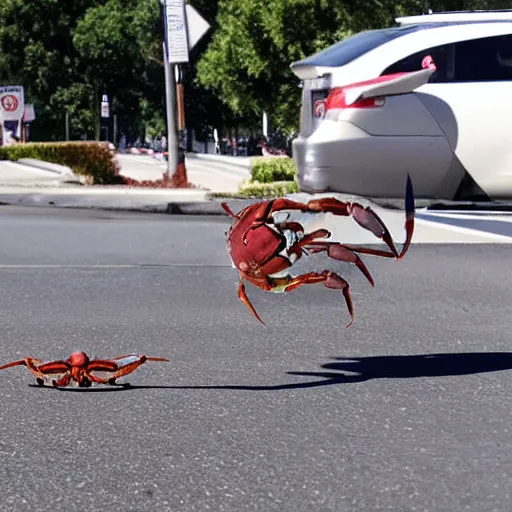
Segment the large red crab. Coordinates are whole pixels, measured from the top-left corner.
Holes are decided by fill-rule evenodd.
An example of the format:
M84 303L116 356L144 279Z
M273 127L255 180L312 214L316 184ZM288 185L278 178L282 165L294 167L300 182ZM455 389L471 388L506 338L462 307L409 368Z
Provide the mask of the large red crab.
M158 361L169 362L169 360L161 357L150 357L143 355L132 354L123 356L119 356L109 360L101 359L90 359L86 353L79 351L71 354L67 360L57 360L43 363L41 360L29 357L22 360L11 362L1 366L0 370L15 366L22 365L26 366L36 378L37 384L42 385L49 380L56 387L64 387L74 383L80 387L90 387L93 383L114 385L117 379L134 371L141 365L147 361Z
M260 322L264 323L247 296L244 283L244 279L266 292L289 292L305 284L323 283L326 288L341 290L344 296L351 319L347 326L351 325L354 319L354 311L348 282L335 272L327 270L294 276L286 272L302 255L324 252L331 258L341 261L353 263L359 268L374 287L374 281L369 271L357 253L362 253L391 258L402 259L406 253L413 237L415 207L412 183L408 174L405 197L405 220L406 239L400 254L397 250L387 227L374 211L357 203L344 202L334 198L326 197L302 203L285 198L280 198L254 203L235 215L225 203L221 203L224 210L232 217L236 219L227 232L227 248L233 263L240 276L238 295L240 299ZM357 224L373 233L387 245L387 251L318 240L331 237L331 233L326 229L320 229L306 234L302 225L297 222L276 222L273 215L284 210L294 210L307 213L329 213L339 216L351 216Z

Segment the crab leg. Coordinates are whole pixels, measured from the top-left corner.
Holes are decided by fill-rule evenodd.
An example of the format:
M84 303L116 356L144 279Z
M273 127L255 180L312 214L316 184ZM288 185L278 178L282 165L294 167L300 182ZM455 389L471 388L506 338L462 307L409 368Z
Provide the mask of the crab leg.
M169 362L169 360L164 358L158 357L150 357L143 355L138 356L134 355L129 355L127 356L120 356L114 359L118 360L124 357L133 357L134 361L122 367L116 371L111 379L109 379L109 382L112 383L117 379L121 377L131 373L136 370L139 366L143 364L147 361L160 361Z
M29 358L25 358L25 359L12 362L6 364L2 366L0 366L0 370L6 369L10 367L18 366L19 365L28 366L27 363L28 360L36 361L40 363L42 361Z
M318 238L328 238L332 235L328 230L324 229L319 229L313 232L304 235L304 230L302 226L298 223L292 222L286 222L278 225L281 230L290 230L301 235L302 239L289 248L289 253L294 253L298 257L300 257L302 252L307 254L304 248L305 245L315 241Z
M369 270L359 256L352 250L342 244L334 242L314 242L311 244L305 245L304 248L314 254L319 252L326 251L328 256L337 260L355 264L358 267L368 280L373 287L375 284L373 278Z
M258 321L259 320L264 326L265 324L256 311L253 305L247 295L244 283L240 275L240 280L238 288L238 296L239 298L251 312L255 317Z
M37 365L41 365L42 361L38 359L28 357L23 360L16 361L14 362L8 363L0 367L0 370L15 366L22 365L26 366L34 375L38 380L45 380L47 377L39 369Z
M414 229L414 222L415 204L412 184L409 174L406 181L405 203L406 223L405 221L406 238L401 253L398 253L389 231L382 220L371 208L362 206L356 203L344 202L337 199L328 197L311 200L305 204L296 202L285 198L279 198L269 203L265 213L269 217L272 213L284 210L297 210L308 213L329 213L340 216L347 216L351 215L360 226L370 231L387 245L390 251L362 248L354 246L345 246L356 252L400 259L406 254L411 242Z
M114 372L118 369L118 365L114 361L108 360L95 359L89 362L87 369L89 371L97 371L110 372Z
M56 380L52 380L52 383L54 387L65 387L70 383L71 379L71 372L66 372L60 379Z
M56 387L64 387L68 385L72 377L71 374L71 366L65 361L62 360L58 361L54 361L42 364L36 368L43 375L43 379L36 374L38 384L42 385L46 379L47 380L49 374L64 374L58 380L53 379L52 384Z
M312 272L301 275L294 278L289 282L285 288L285 292L289 292L305 284L312 284L323 283L326 288L341 290L344 296L351 319L346 327L348 327L354 322L354 310L350 292L350 286L347 281L337 274L331 271L325 270L320 273Z
M227 204L228 203L222 202L224 203L221 203L222 208L225 210L228 215L234 218L238 218L238 216L234 214Z
M70 365L65 361L54 361L39 365L38 368L39 371L44 374L54 374L66 372L70 369Z
M405 209L406 219L405 224L406 238L400 254L397 251L390 234L384 223L373 210L357 205L352 205L352 214L355 221L363 227L369 230L378 237L382 239L390 249L392 253L382 250L365 248L351 245L345 245L351 250L359 253L394 258L399 260L404 257L410 246L414 230L415 206L412 183L408 174L405 198Z
M116 379L114 378L103 378L96 376L92 374L87 371L87 378L92 382L94 382L100 384L107 384L112 383L110 382Z

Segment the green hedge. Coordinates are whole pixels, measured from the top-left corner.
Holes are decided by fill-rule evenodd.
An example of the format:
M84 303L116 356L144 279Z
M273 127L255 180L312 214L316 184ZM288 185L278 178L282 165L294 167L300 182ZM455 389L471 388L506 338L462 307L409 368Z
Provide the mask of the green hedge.
M294 181L278 181L280 182L266 183L251 183L243 184L239 189L237 195L245 197L253 197L270 198L283 196L287 194L299 192L297 183Z
M288 157L271 157L267 158L258 158L251 161L251 182L268 183L283 181L295 181L296 169L293 159Z
M102 184L117 183L119 179L118 175L119 169L115 157L110 151L106 142L86 141L76 142L57 142L27 143L17 144L12 146L0 147L0 160L9 160L14 161L24 158L33 158L70 167L75 174L89 176L95 184Z

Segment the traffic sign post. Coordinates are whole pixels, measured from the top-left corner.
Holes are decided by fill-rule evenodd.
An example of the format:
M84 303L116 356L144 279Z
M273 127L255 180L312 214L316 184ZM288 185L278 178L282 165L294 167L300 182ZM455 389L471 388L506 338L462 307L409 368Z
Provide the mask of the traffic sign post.
M108 141L109 139L109 128L108 124L110 116L110 107L107 93L102 95L101 108L101 117L104 124L105 130L105 140Z
M164 13L165 41L163 45L165 78L167 123L168 133L168 169L167 173L169 178L174 177L179 166L183 166L186 182L185 157L185 147L179 140L183 140L184 127L184 103L180 64L189 63L189 52L207 31L211 27L191 5L185 5L185 0L160 0L163 6Z
M25 111L24 94L24 90L23 86L14 86L0 86L0 118L2 141L2 145L4 142L4 125L5 121L17 121L17 133L21 136L24 111Z
M103 96L102 94L101 109L101 117L105 119L107 119L110 117L109 104L108 96L105 93Z

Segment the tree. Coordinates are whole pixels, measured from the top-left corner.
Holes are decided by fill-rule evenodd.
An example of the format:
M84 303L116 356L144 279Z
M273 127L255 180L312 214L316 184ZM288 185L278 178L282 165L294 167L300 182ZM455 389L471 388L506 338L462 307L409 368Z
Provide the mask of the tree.
M504 8L504 0L484 1L479 0L459 1L441 1L405 0L399 3L388 0L359 0L355 2L335 0L282 0L271 2L264 0L220 0L217 21L217 28L210 45L198 65L198 81L215 94L236 113L249 117L261 115L263 111L269 112L274 126L290 132L298 128L300 97L299 81L290 70L291 63L311 55L356 32L388 26L394 23L394 18L403 15L421 14L431 8L436 11L449 10Z
M156 102L159 108L163 94L161 79L150 85L148 79L157 64L147 59L144 36L152 19L158 18L158 1L133 1L109 0L105 4L90 8L78 22L73 32L73 42L80 59L80 67L87 83L91 85L90 104L94 112L96 137L99 137L99 107L101 95L107 93L114 111L119 111L121 126L131 123L140 126L141 118L148 115L147 103ZM152 7L156 10L151 19L148 14ZM147 106L144 113L142 106Z
M64 97L63 90L72 84L74 93L81 93L86 88L77 69L78 57L72 43L72 30L77 20L90 8L98 4L97 0L76 0L72 2L62 2L58 0L4 0L0 5L0 82L23 85L26 97L35 104L37 121L31 131L33 137L42 139L57 138L64 135L64 111L59 98Z

